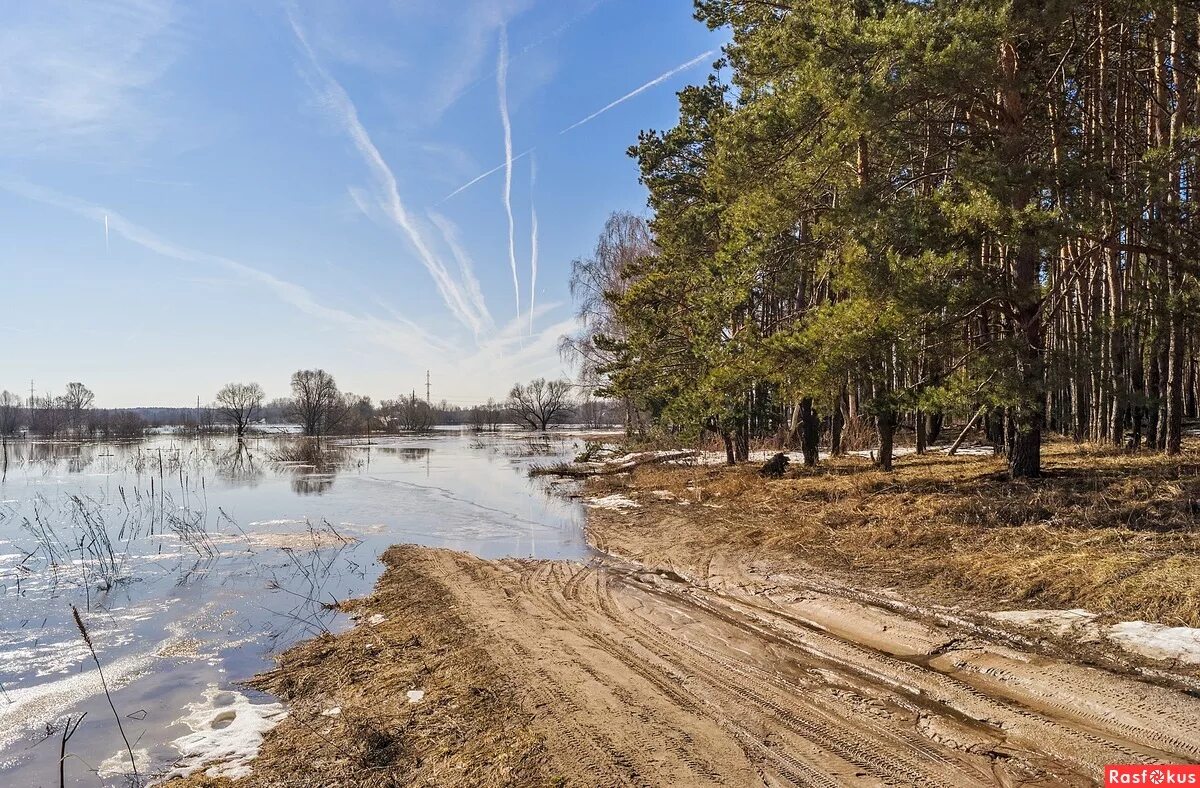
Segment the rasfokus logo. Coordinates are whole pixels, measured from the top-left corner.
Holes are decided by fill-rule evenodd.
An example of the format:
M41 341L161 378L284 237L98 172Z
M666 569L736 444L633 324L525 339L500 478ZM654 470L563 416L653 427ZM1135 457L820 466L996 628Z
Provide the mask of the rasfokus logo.
M1109 765L1104 768L1106 788L1113 786L1200 786L1200 765Z

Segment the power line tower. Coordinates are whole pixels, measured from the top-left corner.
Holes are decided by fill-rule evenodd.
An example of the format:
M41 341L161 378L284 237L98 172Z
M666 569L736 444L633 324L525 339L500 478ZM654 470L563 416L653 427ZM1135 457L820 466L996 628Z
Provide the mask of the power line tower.
M431 391L430 374L429 370L427 370L426 391L426 400L428 404L432 405L431 397L430 395Z

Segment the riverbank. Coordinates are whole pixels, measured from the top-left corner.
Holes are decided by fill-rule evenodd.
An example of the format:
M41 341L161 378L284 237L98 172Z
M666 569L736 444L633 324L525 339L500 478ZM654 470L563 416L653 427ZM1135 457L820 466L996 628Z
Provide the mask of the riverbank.
M939 452L902 458L892 473L877 472L865 457L827 459L811 470L793 462L783 479L762 479L755 466L654 465L629 474L592 478L587 494L603 502L589 512L589 540L601 549L650 564L670 567L692 579L722 587L728 569L762 564L784 572L807 566L836 574L850 584L891 588L921 599L985 611L1022 608L1086 608L1113 619L1136 617L1172 626L1200 627L1200 440L1190 438L1181 457L1169 458L1153 452L1135 455L1056 442L1044 447L1045 479L1010 482L1000 458L977 453L951 457Z
M1199 699L1180 690L1194 688L1198 673L1186 659L1117 648L1099 630L1129 611L1105 583L1152 595L1170 577L1180 584L1157 607L1187 624L1191 538L1186 501L1195 484L1194 448L1181 462L1080 452L1056 445L1047 452L1051 478L1016 489L998 480L992 458L907 458L895 474L884 476L850 459L764 481L750 468L644 466L628 476L589 480L589 537L619 557L580 561L484 560L458 552L406 546L387 551L385 572L372 596L353 605L361 623L349 632L301 643L252 684L287 701L289 716L266 737L252 773L236 785L780 785L799 784L1092 785L1106 762L1200 761ZM1096 609L1012 614L1057 599ZM186 785L226 785L195 774ZM1003 580L1031 574L1043 579L1026 585ZM952 590L979 566L962 594Z

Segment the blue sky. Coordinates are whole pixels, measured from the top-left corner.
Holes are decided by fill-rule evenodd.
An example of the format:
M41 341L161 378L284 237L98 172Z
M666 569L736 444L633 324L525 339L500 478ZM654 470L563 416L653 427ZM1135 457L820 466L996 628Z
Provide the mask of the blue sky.
M517 379L563 374L556 341L574 327L567 283L570 261L589 252L609 211L644 211L645 194L626 150L641 129L670 127L676 115L675 90L704 79L724 39L692 19L691 0L405 0L335 3L174 2L147 0L5 3L0 44L0 389L59 393L71 379L84 381L104 406L195 403L231 380L260 381L270 397L284 395L292 370L323 366L348 390L386 399L422 386L426 368L432 372L434 398L463 404L502 395Z

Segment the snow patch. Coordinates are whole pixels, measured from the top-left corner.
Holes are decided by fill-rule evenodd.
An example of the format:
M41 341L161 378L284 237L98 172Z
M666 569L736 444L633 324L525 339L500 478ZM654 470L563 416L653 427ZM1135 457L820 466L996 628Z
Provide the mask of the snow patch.
M132 775L129 750L120 750L102 762L99 766L96 773L98 777L106 778ZM146 773L149 769L151 758L148 748L135 748L133 752L134 760L140 773Z
M1107 629L1108 638L1119 645L1138 654L1155 659L1171 660L1187 664L1200 664L1200 629L1184 627L1172 627L1155 623L1140 621L1116 623Z
M215 685L210 685L203 694L205 700L187 705L188 713L175 722L187 726L193 732L176 739L173 744L181 756L177 767L168 776L187 776L207 766L205 774L212 778L223 777L236 780L251 773L249 763L257 756L264 734L280 722L288 714L281 703L254 704L241 692L220 689Z
M632 508L640 508L641 504L623 495L617 494L613 494L607 496L589 499L584 502L584 505L593 508L598 508L616 510Z
M1002 621L1020 625L1044 627L1062 635L1067 634L1072 628L1091 623L1098 615L1083 609L1068 609L1066 610L1024 610L1004 611L987 614L992 618Z
M367 620L367 624L376 625L381 624L387 620L385 616L379 613L375 613L370 616Z
M409 703L417 703L424 699L425 690L411 690L406 693Z

